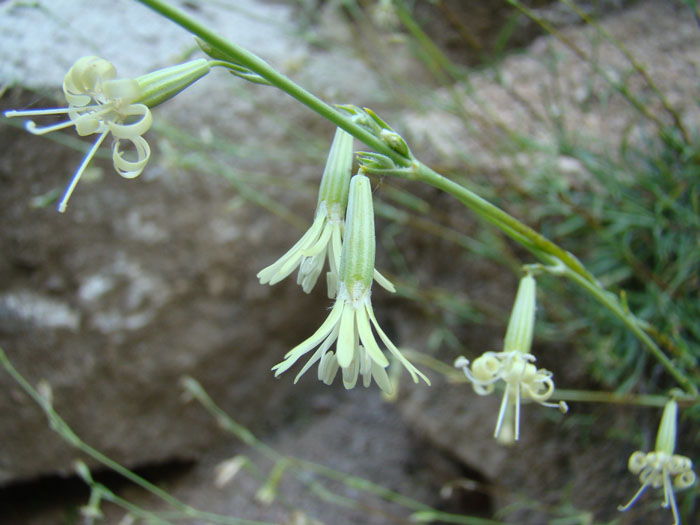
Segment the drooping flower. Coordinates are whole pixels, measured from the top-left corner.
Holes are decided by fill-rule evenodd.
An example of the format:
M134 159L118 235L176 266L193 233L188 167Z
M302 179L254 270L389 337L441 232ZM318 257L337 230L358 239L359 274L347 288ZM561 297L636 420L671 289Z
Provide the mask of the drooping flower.
M696 476L692 469L692 461L687 457L674 454L676 438L677 412L678 407L675 400L671 400L666 403L657 435L655 450L646 454L641 451L636 451L629 457L628 466L631 473L638 476L642 486L626 505L617 508L621 511L626 511L638 500L649 485L657 489L663 487L664 495L663 508L671 508L674 519L674 525L680 525L680 519L674 493L674 489L682 490L690 487L696 482Z
M5 117L17 117L68 114L68 120L57 124L39 127L30 119L26 124L26 129L34 134L40 135L73 126L81 137L96 134L97 138L76 171L58 206L59 212L64 212L71 195L85 170L107 136L111 133L115 140L112 145L112 157L114 168L124 178L134 178L141 174L150 157L150 147L142 135L147 132L152 123L150 108L171 97L210 71L208 61L200 59L154 72L135 79L117 79L115 67L109 61L93 56L86 56L77 60L64 77L63 91L68 103L68 108L15 111L5 111ZM126 159L123 144L125 140L130 142L136 156L135 160Z
M461 368L472 384L474 391L479 395L487 395L493 392L498 381L505 382L505 388L493 437L507 442L511 440L510 431L508 436L500 434L504 428L512 429L512 439L519 440L520 410L520 403L532 400L545 407L557 407L563 412L569 410L565 402L553 403L547 402L555 390L551 372L545 369L539 369L533 364L537 359L530 352L534 328L536 293L535 278L528 274L521 279L504 341L504 350L500 352L487 351L471 363L461 355L455 362L455 367ZM507 414L514 419L504 423Z
M317 348L296 377L295 382L318 361L318 379L327 384L331 384L340 368L345 388L351 389L355 386L361 374L364 387L370 386L372 378L384 392L391 393L392 387L386 371L389 361L375 339L372 326L388 350L408 371L416 383L420 377L430 385L428 378L419 371L405 358L379 326L371 304L371 288L374 277L375 243L374 220L370 180L362 174L352 177L348 202L346 230L342 245L338 290L334 306L326 320L312 336L287 353L284 360L273 368L277 377L292 366L304 355ZM331 349L335 342L335 350Z
M328 259L327 285L329 298L335 298L338 290L338 281L343 233L345 225L345 213L347 205L353 154L353 137L341 129L337 128L321 181L314 220L308 231L276 262L260 271L257 275L261 284L276 284L288 276L298 268L297 284L301 285L304 292L310 293L322 272L326 258ZM391 284L377 272L376 280L393 292Z

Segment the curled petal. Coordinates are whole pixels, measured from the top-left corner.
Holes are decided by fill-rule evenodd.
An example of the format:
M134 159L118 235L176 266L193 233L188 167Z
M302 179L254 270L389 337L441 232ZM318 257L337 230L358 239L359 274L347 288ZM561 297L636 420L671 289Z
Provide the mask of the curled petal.
M319 364L318 371L318 379L328 385L332 384L339 368L337 360L333 351L324 353Z
M630 457L628 461L628 468L632 474L638 475L646 466L647 464L647 455L640 451L635 451Z
M78 59L68 72L64 78L63 87L64 94L70 105L80 106L84 106L90 103L92 99L91 95L101 90L101 85L103 81L110 80L116 76L116 71L113 65L108 61L95 56L88 56Z
M151 127L152 121L152 116L148 107L142 104L132 104L126 108L123 114L124 118L135 116L141 117L137 120L129 124L120 124L114 121L108 121L107 124L113 136L119 139L132 139L145 133Z
M673 481L674 488L683 489L688 488L694 484L696 480L696 475L692 470L688 470L675 477Z
M127 139L132 142L136 150L137 156L137 161L131 161L124 159L120 150L120 140L116 140L113 146L113 163L116 171L124 178L134 178L141 174L147 163L150 157L150 148L146 140L139 136Z

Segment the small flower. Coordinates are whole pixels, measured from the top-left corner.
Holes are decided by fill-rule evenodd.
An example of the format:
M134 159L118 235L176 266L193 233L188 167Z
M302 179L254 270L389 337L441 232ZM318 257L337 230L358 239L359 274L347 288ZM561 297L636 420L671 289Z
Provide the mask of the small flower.
M335 298L338 290L338 277L345 220L345 211L347 206L353 153L353 137L338 127L335 134L321 182L315 216L312 225L296 244L273 264L260 271L257 275L261 284L276 284L288 276L298 268L297 284L301 285L305 293L310 293L322 271L326 258L328 259L327 285L329 298ZM375 276L379 283L394 292L392 285L377 272Z
M318 361L318 379L327 384L331 384L340 368L345 388L349 389L355 386L360 375L363 379L363 386L368 387L373 379L385 393L391 393L393 387L385 370L389 362L378 344L372 331L372 325L389 352L409 371L415 383L421 378L430 385L429 380L408 361L390 340L378 324L371 303L371 288L374 277L375 241L371 188L368 177L356 174L351 180L346 230L342 246L338 291L335 303L327 319L313 335L286 354L284 361L272 367L277 377L294 365L298 359L313 349L319 347L296 377L295 382ZM335 344L335 351L330 349Z
M674 454L676 435L677 404L675 400L671 400L666 403L657 435L655 451L646 454L641 451L636 451L629 457L628 468L634 475L638 475L642 486L626 505L617 508L621 511L626 511L639 499L648 486L659 489L663 486L664 494L663 508L671 507L675 525L680 525L680 519L675 498L674 489L682 490L688 488L696 482L696 476L692 469L692 461L687 457Z
M470 362L462 356L456 359L455 367L462 369L478 395L488 395L494 391L496 383L501 380L506 384L500 408L494 435L496 439L503 438L507 443L514 439L519 440L520 404L524 401L534 401L545 407L557 407L563 412L569 410L565 402L553 403L547 402L554 390L554 385L551 372L545 369L539 369L533 364L537 359L529 352L532 343L535 315L536 286L534 278L528 274L521 279L506 334L503 352L486 352L479 357L469 366ZM500 434L504 428L509 431L507 436ZM504 423L507 414L514 419Z
M112 156L114 168L124 178L135 178L143 171L150 157L150 147L142 135L147 132L153 122L149 108L173 96L209 71L207 60L197 60L162 70L134 79L117 79L115 67L106 60L93 56L86 56L77 60L64 77L63 90L68 104L66 108L4 112L6 117L68 114L69 120L54 125L39 127L31 120L26 123L26 129L37 136L73 126L80 136L98 134L97 138L74 175L59 204L58 211L64 212L71 195L85 170L107 136L111 133L115 140L112 145ZM136 160L126 160L122 146L122 140L130 140L136 155Z

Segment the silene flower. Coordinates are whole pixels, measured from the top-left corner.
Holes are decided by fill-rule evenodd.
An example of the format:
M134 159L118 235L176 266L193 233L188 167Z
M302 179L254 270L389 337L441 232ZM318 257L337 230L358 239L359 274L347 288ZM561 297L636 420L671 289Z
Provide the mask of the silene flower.
M346 229L343 241L339 272L339 283L335 303L327 319L313 335L287 353L284 360L273 368L277 377L294 365L304 355L317 348L296 377L295 382L318 361L318 379L330 385L340 369L345 389L354 388L360 375L364 386L368 387L373 379L385 393L392 393L392 386L386 371L389 361L375 339L372 326L388 350L408 371L416 383L420 377L429 385L429 379L419 371L404 357L379 326L371 305L371 288L374 277L375 237L371 187L369 179L363 175L352 176L349 194Z
M505 388L494 433L494 437L506 443L519 439L520 413L520 403L533 400L543 406L559 408L563 412L569 410L565 402L553 403L547 402L555 390L551 372L545 369L539 369L533 364L536 359L530 352L534 328L536 300L536 285L534 277L528 274L521 279L505 337L503 352L487 351L471 363L461 355L455 362L455 367L461 368L471 383L475 392L480 395L488 395L494 391L496 382L504 381Z
M142 135L147 132L152 123L150 108L171 97L207 73L210 69L209 62L203 58L154 72L135 79L116 79L116 69L109 61L95 56L86 56L77 60L64 77L63 91L68 103L68 108L15 111L5 111L5 117L17 117L67 114L68 120L57 124L39 127L30 119L26 124L26 129L37 136L73 126L81 137L96 134L97 138L76 171L58 206L59 212L64 212L70 197L85 170L109 133L113 136L112 157L114 168L124 178L134 178L141 174L151 155L150 147ZM125 140L131 143L131 159L126 158L123 144Z
M680 519L674 493L674 489L682 490L690 487L696 482L696 476L692 469L692 461L687 457L674 454L676 438L677 412L678 408L675 400L671 400L666 403L657 435L655 450L646 454L641 451L636 451L629 457L628 466L631 473L638 476L642 486L626 505L617 508L621 511L626 511L638 500L649 485L656 489L663 487L664 497L662 507L671 508L674 520L674 525L680 525Z
M314 220L308 231L276 262L260 271L257 275L261 284L276 284L288 276L298 268L297 282L305 293L311 293L323 269L326 258L328 259L327 286L329 299L335 298L338 290L338 278L348 196L353 156L353 137L340 128L337 128L321 181Z

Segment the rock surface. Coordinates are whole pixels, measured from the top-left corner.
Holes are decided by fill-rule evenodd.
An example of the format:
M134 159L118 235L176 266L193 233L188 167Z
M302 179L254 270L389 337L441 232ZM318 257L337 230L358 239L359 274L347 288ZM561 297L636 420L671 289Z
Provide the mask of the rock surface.
M251 501L262 480L242 475L220 492L211 488L214 466L238 453L260 457L223 437L214 420L198 406L181 402L180 376L191 375L234 417L263 435L275 449L362 476L440 507L439 487L456 481L451 509L488 517L514 503L532 506L506 515L514 523L537 523L569 504L593 521L616 519L616 506L634 493L638 482L625 470L632 428L653 434L657 418L644 411L575 408L566 419L535 406L525 406L521 443L506 449L490 439L499 399L475 397L467 385L448 384L432 372L433 388L402 383L398 407L381 404L376 391L347 393L320 385L309 375L292 389L292 376L273 382L269 370L289 348L318 327L328 303L321 288L306 297L291 280L272 288L259 286L254 275L286 250L312 218L315 188L333 129L283 95L215 72L154 113L157 120L149 137L156 152L144 174L134 182L119 179L106 159L96 160L92 178L81 183L64 216L41 204L63 188L82 155L70 147L30 135L5 120L0 127L0 328L0 346L34 385L44 378L52 386L56 408L86 442L131 467L178 459L199 461L191 471L164 479L168 489L201 509L292 524L291 507L327 523L357 523L369 515L308 500L308 489L284 478L285 498L295 504L265 508ZM447 365L461 352L473 357L485 349L498 348L516 283L507 268L517 268L520 254L498 249L502 239L477 236L484 230L454 200L433 190L379 181L378 192L392 205L392 190L409 188L431 210L433 221L413 221L398 229L388 207L379 207L379 262L402 280L406 296L420 285L427 307L377 292L375 310L397 344L431 350ZM520 133L552 144L551 78L564 81L560 110L567 124L616 147L622 131L637 123L641 134L651 129L601 83L586 84L591 73L550 37L541 37L524 53L507 58L500 68L506 83L519 97L494 89L494 77L488 70L470 79L489 105L465 101L477 127L469 134L449 111L402 111L396 121L412 136L411 145L427 161L465 164L496 174L514 161L485 146L499 126L482 127L485 107ZM180 59L193 44L189 36L134 3L57 1L38 9L0 3L0 80L36 90L8 89L0 109L53 105L64 72L77 57L91 52L110 58L122 75L137 75ZM327 51L301 42L289 6L249 0L220 11L212 4L181 2L211 24L269 60L330 100L393 109L401 99L381 77L337 46ZM634 51L690 125L697 125L693 68L698 67L698 30L684 12L670 3L646 1L606 19L604 26ZM0 484L71 470L75 452L56 439L41 413L4 373L0 376L0 467ZM541 362L568 386L590 387L563 347L541 348ZM622 516L621 523L667 523L667 513L640 508ZM407 518L404 511L372 501L375 523ZM585 47L591 40L591 28L568 28L565 35ZM601 66L625 70L624 61L602 46ZM444 88L420 104L442 106L450 95ZM154 501L131 488L122 495L149 507ZM657 113L658 103L641 83L638 91ZM533 119L520 100L529 100L544 119ZM549 55L557 56L558 75L548 76ZM42 515L20 523L52 523ZM481 261L467 247L493 257ZM108 520L116 524L122 515L113 511ZM563 158L562 169L579 172Z

